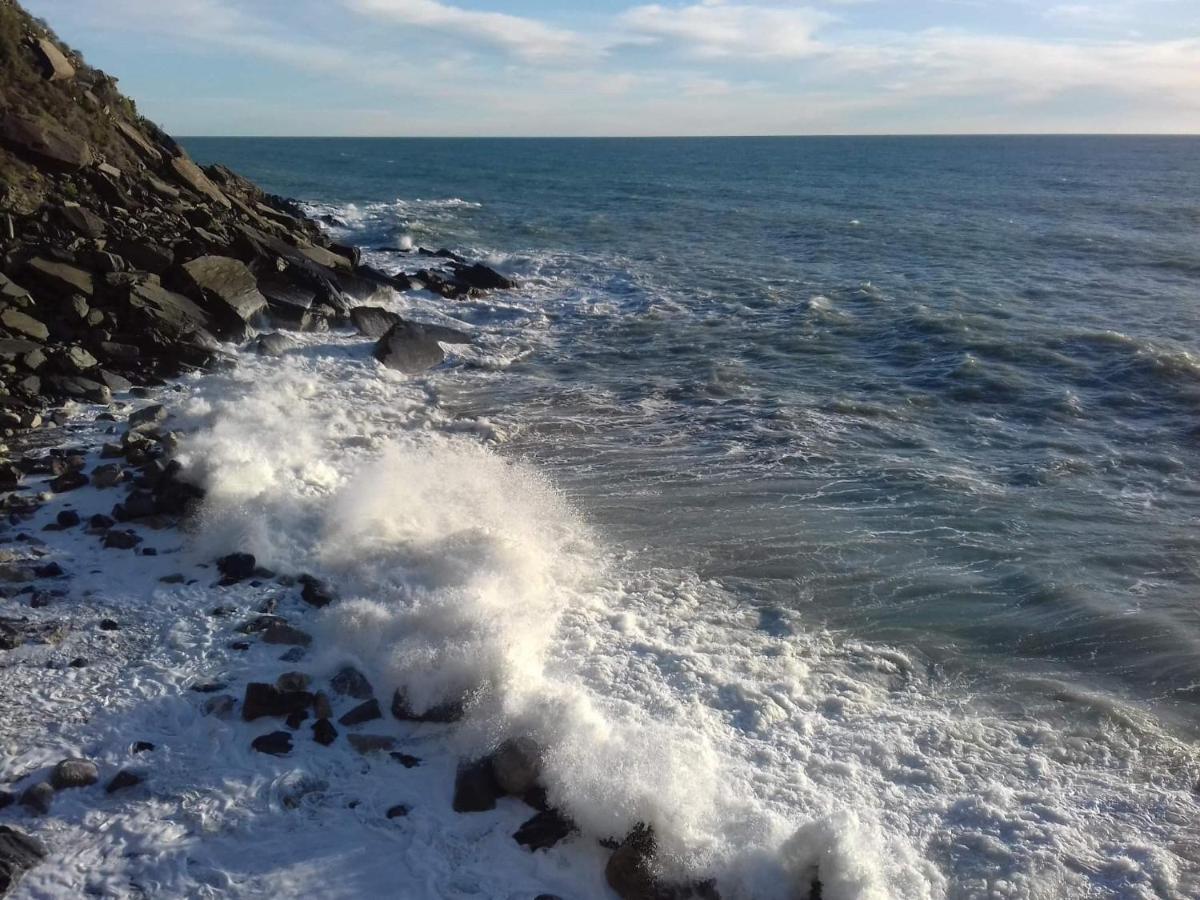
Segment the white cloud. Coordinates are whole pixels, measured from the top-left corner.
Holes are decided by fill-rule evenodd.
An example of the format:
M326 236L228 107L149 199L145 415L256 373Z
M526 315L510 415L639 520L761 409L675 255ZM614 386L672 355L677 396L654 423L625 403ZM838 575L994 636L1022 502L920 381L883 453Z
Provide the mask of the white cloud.
M834 20L828 13L806 7L788 8L729 3L718 0L703 0L692 5L674 6L655 4L634 7L621 15L621 23L638 37L676 43L686 50L702 57L797 58L813 55L821 48L813 36L820 27Z
M473 11L431 0L341 0L347 7L359 13L402 24L450 33L497 47L528 61L543 61L572 58L589 52L587 44L581 37L570 31L553 27L537 20L501 13Z

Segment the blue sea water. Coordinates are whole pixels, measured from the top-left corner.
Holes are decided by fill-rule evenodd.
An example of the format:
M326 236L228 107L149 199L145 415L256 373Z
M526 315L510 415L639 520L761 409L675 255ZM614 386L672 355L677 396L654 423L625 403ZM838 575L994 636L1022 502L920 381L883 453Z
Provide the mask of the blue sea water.
M407 247L449 248L489 262L522 282L516 293L447 307L446 313L483 330L486 353L453 362L434 392L448 416L488 420L503 437L501 453L536 465L615 549L626 572L715 587L765 635L823 634L839 648L888 647L904 660L900 674L951 714L1002 724L994 759L932 740L878 765L905 796L878 795L901 811L883 826L914 824L917 854L933 861L948 896L1186 896L1197 887L1196 741L1200 726L1200 139L1071 137L606 140L186 139L200 162L220 162L328 217L334 235L363 246L376 264L412 272L422 264ZM1045 772L1038 751L1064 771L1045 777L1070 838L1027 833L1028 815L1007 820L959 807L988 784L1009 797L987 801L1006 809ZM985 771L969 791L923 771L935 753ZM917 730L883 715L864 730L873 742ZM1098 786L1112 779L1155 799L1143 808ZM943 794L939 821L907 792ZM944 838L950 823L971 820L971 840ZM828 700L813 714L836 718Z

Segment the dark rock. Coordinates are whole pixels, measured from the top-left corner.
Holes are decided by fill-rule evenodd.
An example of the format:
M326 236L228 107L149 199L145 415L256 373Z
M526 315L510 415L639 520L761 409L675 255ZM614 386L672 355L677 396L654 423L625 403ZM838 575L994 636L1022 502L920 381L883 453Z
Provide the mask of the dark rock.
M186 582L186 576L180 573L176 573L170 575L164 576L159 579L160 583L171 585L182 584Z
M434 723L452 723L461 720L465 711L462 702L451 701L435 705L423 713L419 713L413 710L408 701L406 693L401 689L397 689L394 695L391 710L394 717L403 721L412 721Z
M36 866L47 854L46 848L37 840L21 832L7 826L0 825L0 897L7 896L28 870ZM48 807L41 812L48 812Z
M541 769L541 748L529 738L522 737L506 741L498 748L491 758L496 781L506 793L516 796L523 795L537 784Z
M145 752L152 752L156 749L156 745L147 741L136 741L132 747L132 753L139 754Z
M111 241L106 245L111 252L129 263L136 269L158 275L166 273L173 265L174 259L172 252L147 241L118 239Z
M96 764L86 759L74 758L60 761L51 773L50 782L56 790L85 787L96 783L99 779L99 771Z
M188 289L195 299L202 299L205 305L222 325L218 332L234 337L241 337L244 333L244 324L264 309L268 302L258 289L256 279L245 263L229 257L215 256L203 256L184 264L182 268L181 284Z
M257 752L278 756L284 756L290 753L292 749L292 735L286 731L276 731L261 736L253 740L251 746Z
M328 718L320 718L312 726L314 740L321 745L328 746L332 744L337 738L338 732Z
M321 609L333 602L334 596L324 582L310 575L301 575L298 579L302 586L301 598L310 605Z
M113 507L112 514L113 518L120 522L125 522L149 517L155 515L158 511L155 496L148 491L136 490L128 495L123 502Z
M230 200L191 159L185 156L178 156L170 160L170 167L175 177L184 185L199 194L215 201L228 208L232 205Z
M285 720L287 727L293 730L298 729L309 716L308 709L303 710L298 710L294 711L287 716Z
M366 677L358 670L351 666L345 666L330 681L331 688L338 694L344 696L349 696L355 699L366 700L373 698L374 694L372 686Z
M342 716L339 720L339 724L349 727L382 718L382 713L377 699L371 699L360 704Z
M318 691L314 696L314 700L313 705L314 713L317 718L324 718L331 719L333 715L332 705L327 694L323 691Z
M515 287L516 283L492 269L480 263L470 265L456 264L453 269L454 277L472 289L483 290L510 289Z
M514 840L519 844L527 847L531 852L551 848L564 839L576 830L573 823L554 810L549 810L538 813L524 823L513 835Z
M95 468L90 475L91 483L96 487L102 489L112 488L124 480L125 475L123 467L119 464L105 464Z
M106 787L106 792L110 794L139 785L144 781L144 776L126 769L122 769L112 778Z
M298 647L308 646L312 640L311 635L289 625L276 623L269 626L261 632L262 643L278 645L290 645Z
M398 804L389 808L386 813L386 816L389 820L392 819L407 817L411 809L406 805L402 804Z
M27 789L22 795L20 799L21 804L32 811L39 814L48 814L52 805L55 792L53 786L47 782L40 782Z
M12 805L17 802L17 798L15 794L7 791L0 790L0 810Z
M622 900L719 900L719 896L712 881L689 884L675 884L662 882L656 874L654 861L657 845L652 829L639 823L614 851L606 866L605 874L608 884Z
M256 567L256 558L250 553L233 553L217 560L217 568L223 576L236 582L252 577Z
M460 765L457 771L454 790L453 809L461 813L487 811L495 808L497 799L503 795L503 791L495 780L490 760L486 759Z
M0 311L0 325L12 332L28 337L35 341L46 341L49 336L49 329L40 321L14 308L10 307Z
M387 367L406 373L416 373L437 365L444 361L445 355L437 340L430 336L422 325L401 321L392 326L377 343L373 351L375 358Z
M135 548L143 542L143 538L131 530L122 531L111 529L104 534L103 545L105 549L111 549L130 550Z
M199 693L215 693L222 690L227 686L225 683L216 681L212 682L201 682L192 684L189 689L194 692Z
M56 170L74 171L91 165L95 158L87 142L73 135L55 123L9 112L0 121L0 142L20 155Z
M39 578L45 579L62 577L66 574L62 567L56 562L50 562L48 564L35 568L34 573Z
M361 306L353 308L350 312L351 322L359 333L369 338L377 340L382 337L398 322L403 319L400 315L380 307L370 306Z
M26 266L25 274L33 283L51 295L66 298L76 293L89 297L94 294L94 282L91 274L75 266L38 257L31 260Z
M300 672L288 672L280 675L276 681L276 687L283 691L304 691L309 688L311 680L308 675Z
M70 528L78 526L81 522L78 512L71 510L63 510L58 513L56 517L56 521L59 526L63 528Z
M312 705L313 695L306 691L282 691L272 685L264 683L251 683L247 685L242 711L242 716L245 721L251 721L263 716L284 717L297 710L306 710Z
M120 630L120 626L118 622L110 618L105 618L100 621L98 625L99 629L103 631L113 631Z
M69 667L78 669L87 667L89 663L87 659L82 657L77 657L69 663Z
M107 405L112 402L112 392L106 385L84 377L73 375L51 375L43 381L60 394L76 399L85 400L95 403Z
M283 335L278 333L259 335L254 344L255 351L258 355L272 357L281 356L292 347L292 341Z
M159 403L138 410L130 414L127 424L132 431L140 431L157 426L167 419L168 413L165 407Z
M347 739L356 752L364 755L372 753L388 752L394 748L396 742L393 737L382 735L352 734L347 734Z
M56 493L62 493L77 489L85 486L89 483L89 479L87 475L78 471L68 471L51 480L48 486Z
M102 514L95 514L88 519L90 529L97 531L103 531L108 529L115 525L115 521L108 517Z
M418 767L421 763L420 759L411 755L399 752L394 752L390 754L393 760L399 763L406 768L413 768Z

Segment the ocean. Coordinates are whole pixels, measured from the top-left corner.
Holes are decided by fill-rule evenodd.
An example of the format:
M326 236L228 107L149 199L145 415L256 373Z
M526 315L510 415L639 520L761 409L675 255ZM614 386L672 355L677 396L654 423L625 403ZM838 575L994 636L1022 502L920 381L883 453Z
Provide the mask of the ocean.
M832 138L605 140L185 139L198 162L222 162L276 193L297 199L378 267L413 272L423 264L412 248L450 248L518 279L518 289L455 302L414 293L385 300L409 317L467 328L477 339L419 378L383 371L350 333L309 335L278 365L248 358L236 373L209 378L189 395L200 432L184 446L211 491L206 535L216 549L236 538L273 567L315 565L351 598L329 615L325 635L376 680L403 683L418 704L474 695L462 748L529 733L546 746L549 792L582 828L581 843L649 821L677 872L716 877L725 897L800 897L818 871L825 899L1183 897L1200 895L1200 752L1200 473L1200 139L1082 137ZM573 896L605 896L585 880Z

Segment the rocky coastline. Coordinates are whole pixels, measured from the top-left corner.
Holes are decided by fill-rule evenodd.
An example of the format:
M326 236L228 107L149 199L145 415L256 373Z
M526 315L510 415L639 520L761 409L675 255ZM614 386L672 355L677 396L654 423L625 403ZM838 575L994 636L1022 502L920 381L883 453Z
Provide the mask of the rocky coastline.
M471 342L469 334L406 320L373 302L383 292L425 290L448 300L516 286L500 273L446 250L396 253L400 266L390 273L363 263L357 248L337 244L293 201L271 195L224 166L199 166L175 140L141 117L110 76L91 68L13 0L0 0L0 174L0 458L0 495L4 513L0 557L0 670L38 664L45 679L88 668L95 660L75 653L79 633L112 637L131 625L116 612L97 619L94 608L71 609L68 586L86 585L85 560L72 558L49 538L80 535L101 551L151 561L164 543L184 541L188 523L204 503L204 492L173 457L182 437L172 428L171 379L236 364L236 347L270 357L287 352L290 333L350 329L375 342L373 355L382 365L412 374L443 362L443 344ZM401 688L375 685L349 665L322 682L303 669L314 644L303 616L337 601L336 590L307 574L269 572L245 551L213 560L208 572L178 571L156 577L165 588L215 577L217 586L238 591L238 602L208 610L229 650L279 653L275 681L197 681L189 686L204 714L235 724L252 750L266 755L316 754L341 741L360 754L414 770L423 765L393 734L396 722L451 726L469 712L469 700L415 710ZM37 834L63 793L108 798L145 789L155 779L155 744L131 734L122 765L72 757L38 768L5 765L0 786L0 897L57 850ZM503 796L522 799L531 815L511 837L532 854L578 833L568 815L552 806L539 779L541 748L527 738L502 742L489 757L460 761L447 804L463 816L491 810ZM667 884L656 875L654 830L642 826L607 839L606 879L617 895L632 900L717 896L712 882ZM72 427L83 410L108 432L104 441L79 442ZM385 811L388 820L406 818L410 808L397 802Z

